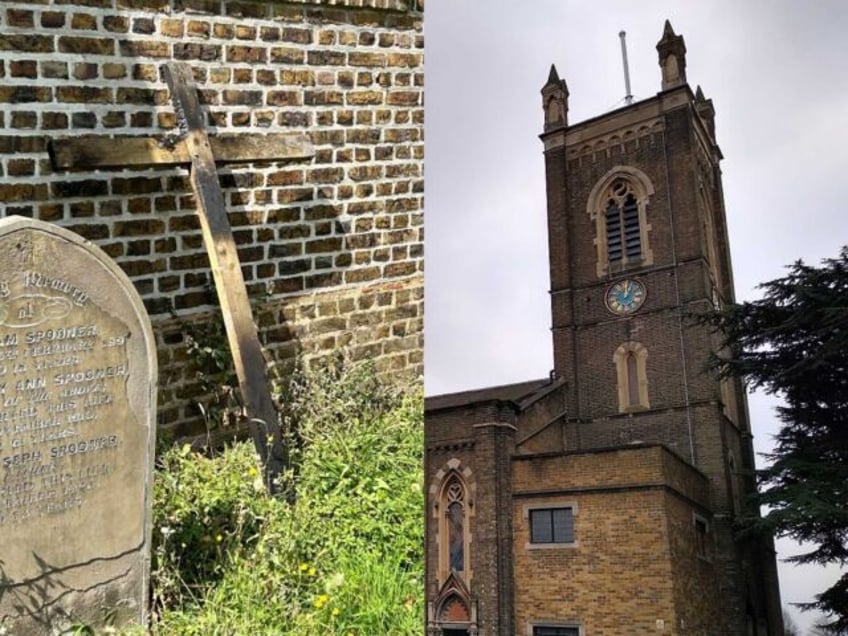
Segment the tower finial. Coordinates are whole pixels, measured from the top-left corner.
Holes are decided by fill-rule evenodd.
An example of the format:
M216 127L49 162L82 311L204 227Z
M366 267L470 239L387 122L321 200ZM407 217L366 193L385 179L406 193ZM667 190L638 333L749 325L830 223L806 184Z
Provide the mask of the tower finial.
M554 129L563 127L567 125L568 100L569 92L565 80L560 79L554 63L550 69L548 80L541 90L543 103L544 115L544 131L547 132Z
M697 113L699 114L713 139L715 138L715 111L712 100L706 98L699 84L696 89L694 105Z
M686 63L685 57L686 49L683 36L675 34L670 22L666 19L662 38L656 47L659 55L659 64L662 70L662 91L686 84L686 75L685 71Z

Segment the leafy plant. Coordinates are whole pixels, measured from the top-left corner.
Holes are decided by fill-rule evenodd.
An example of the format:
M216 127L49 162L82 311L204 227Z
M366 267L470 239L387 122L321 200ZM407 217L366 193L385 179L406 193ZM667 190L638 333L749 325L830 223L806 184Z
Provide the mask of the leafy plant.
M292 458L295 469L284 476L284 490L295 495L292 500L265 494L251 442L235 443L213 458L192 452L188 447L171 449L162 456L155 484L155 540L153 580L157 620L153 633L164 635L220 634L327 635L420 634L423 623L422 451L423 447L423 399L419 391L403 391L378 381L372 367L338 364L314 372L297 372L283 393L283 421L299 442Z
M220 313L216 313L207 320L187 322L174 315L179 322L189 364L199 384L200 394L195 400L208 429L238 424L242 414L242 402L237 388L238 382L233 366L229 343L223 319Z

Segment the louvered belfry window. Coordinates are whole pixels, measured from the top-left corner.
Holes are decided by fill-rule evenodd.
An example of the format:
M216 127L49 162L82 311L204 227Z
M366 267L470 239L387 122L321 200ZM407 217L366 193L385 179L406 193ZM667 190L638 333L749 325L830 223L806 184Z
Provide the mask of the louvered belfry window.
M642 257L641 232L638 201L631 191L628 183L623 180L616 180L611 187L610 194L605 213L607 248L607 255L611 266L639 263Z

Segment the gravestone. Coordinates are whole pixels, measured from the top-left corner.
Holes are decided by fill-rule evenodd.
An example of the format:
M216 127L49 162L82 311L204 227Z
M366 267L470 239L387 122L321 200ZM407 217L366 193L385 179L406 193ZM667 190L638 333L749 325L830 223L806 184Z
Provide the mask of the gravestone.
M50 634L74 625L125 625L147 621L152 465L155 429L156 349L148 317L131 282L103 251L70 231L37 221L13 217L0 220L0 624L11 634Z

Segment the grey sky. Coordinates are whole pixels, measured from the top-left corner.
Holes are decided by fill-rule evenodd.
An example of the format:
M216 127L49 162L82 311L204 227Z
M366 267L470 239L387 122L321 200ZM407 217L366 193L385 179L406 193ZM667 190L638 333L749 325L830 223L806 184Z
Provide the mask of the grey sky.
M626 30L632 90L637 100L659 92L660 74L655 47L667 17L687 44L687 80L715 101L717 138L725 158L722 164L737 299L756 298L756 284L781 276L797 257L813 263L835 254L848 240L843 221L848 153L848 8L842 0L794 2L787 0L707 1L429 0L426 9L426 259L425 378L427 395L544 377L552 367L542 146L538 138L542 124L540 91L552 62L570 87L569 121L577 122L619 106L625 94L618 31ZM783 603L807 600L837 577L835 571L780 565ZM769 450L775 425L770 399L753 395L750 406L758 452ZM777 544L781 557L798 551L789 541ZM809 625L814 616L792 612L801 627Z

